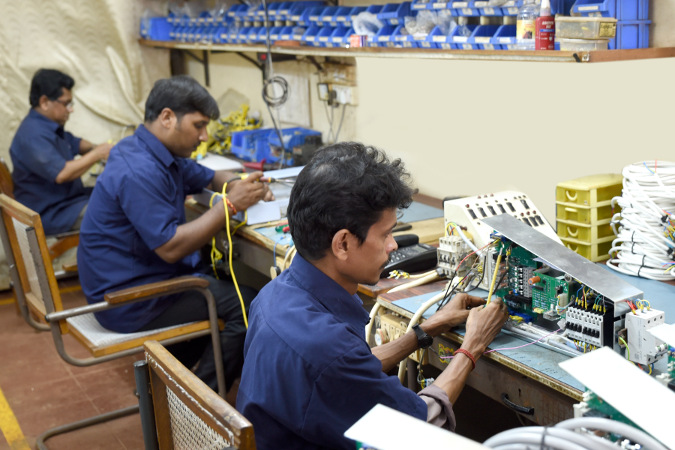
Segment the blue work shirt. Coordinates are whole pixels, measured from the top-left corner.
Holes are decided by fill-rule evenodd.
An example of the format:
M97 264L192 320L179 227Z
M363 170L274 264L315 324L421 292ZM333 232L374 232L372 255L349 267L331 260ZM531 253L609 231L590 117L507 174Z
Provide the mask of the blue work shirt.
M80 180L58 184L54 181L67 162L73 159L79 152L81 139L64 130L62 126L33 109L31 109L18 128L10 147L10 153L13 165L14 196L18 201L40 214L45 233L53 234L70 230L89 199L90 190L85 188Z
M175 264L167 263L156 254L155 250L173 238L178 227L186 222L184 203L186 195L199 192L210 183L214 175L213 171L186 158L176 157L151 133L142 124L133 135L120 141L111 151L104 170L98 179L80 230L80 241L78 249L78 270L83 291L90 303L102 301L106 292L194 273L200 260L199 251L187 256ZM170 305L160 298L136 303L95 314L98 320L106 328L120 332L136 331L156 317Z
M336 448L353 450L356 444L343 436L344 432L374 406L380 403L425 421L428 409L426 403L412 391L402 386L398 378L384 374L380 360L375 357L364 338L365 329L369 316L357 295L351 295L338 284L296 253L290 268L265 286L252 303L244 350L245 358L236 406L254 427L257 449L305 449Z

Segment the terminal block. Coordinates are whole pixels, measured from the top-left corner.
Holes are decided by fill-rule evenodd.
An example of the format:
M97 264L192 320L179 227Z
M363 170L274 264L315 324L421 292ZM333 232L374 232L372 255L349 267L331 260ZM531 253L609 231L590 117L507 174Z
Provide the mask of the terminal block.
M665 322L665 315L663 311L652 309L645 310L636 308L633 312L626 314L625 323L627 334L627 341L629 353L629 359L634 362L640 364L651 364L657 361L667 353L668 347L664 342L652 335L649 331L652 328Z

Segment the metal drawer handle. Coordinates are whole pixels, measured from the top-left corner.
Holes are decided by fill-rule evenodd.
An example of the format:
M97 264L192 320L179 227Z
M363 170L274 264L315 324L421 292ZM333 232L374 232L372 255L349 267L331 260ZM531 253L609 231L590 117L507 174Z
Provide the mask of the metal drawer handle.
M501 396L502 402L508 407L520 413L528 415L534 415L534 407L527 407L516 404L509 399L508 394L504 393Z

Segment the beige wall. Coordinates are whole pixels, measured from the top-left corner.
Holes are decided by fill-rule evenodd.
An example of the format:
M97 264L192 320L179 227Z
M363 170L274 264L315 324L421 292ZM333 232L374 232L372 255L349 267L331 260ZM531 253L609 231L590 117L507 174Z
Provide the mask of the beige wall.
M405 161L422 193L434 196L467 195L513 189L524 191L551 222L555 221L555 186L559 182L590 174L621 171L626 164L649 159L674 160L670 132L675 115L675 88L672 81L675 73L675 58L592 64L459 61L359 58L356 62L359 106L348 108L340 139L353 139L380 147ZM211 69L211 92L217 96L228 88L235 88L251 98L252 109L261 110L267 120L268 115L260 98L261 76L257 69L236 55L213 55ZM316 67L300 62L287 69L284 62L276 65L277 71L305 72L311 82L309 107L313 127L325 133L328 128L323 104L316 99ZM189 72L203 80L201 65L190 63Z

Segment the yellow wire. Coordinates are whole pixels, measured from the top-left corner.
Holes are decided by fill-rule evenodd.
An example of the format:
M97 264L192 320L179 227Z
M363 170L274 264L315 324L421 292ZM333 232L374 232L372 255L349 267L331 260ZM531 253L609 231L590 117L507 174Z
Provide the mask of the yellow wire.
M618 339L624 346L626 350L626 359L629 359L630 361L630 354L628 345L625 340L622 337L618 337Z
M239 298L245 325L248 330L248 322L245 307L243 300L233 268L233 264L232 260L233 256L233 248L232 239L230 231L230 224L229 211L225 200L226 196L226 189L227 183L224 183L222 189L222 196L224 209L226 217L226 232L228 240L228 261L230 269L230 273L236 290Z
M502 254L501 250L498 255L495 268L488 295L486 305L490 303L492 295L494 291L495 284L500 265Z
M222 254L217 248L215 234L212 238L212 242L210 255L212 266L214 273L216 279L220 279L219 278L216 268L216 262L222 259ZM210 199L209 203L209 207L212 207L214 199L217 195L217 193L213 193Z

